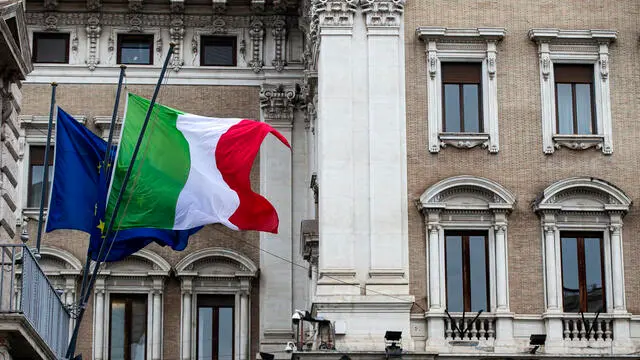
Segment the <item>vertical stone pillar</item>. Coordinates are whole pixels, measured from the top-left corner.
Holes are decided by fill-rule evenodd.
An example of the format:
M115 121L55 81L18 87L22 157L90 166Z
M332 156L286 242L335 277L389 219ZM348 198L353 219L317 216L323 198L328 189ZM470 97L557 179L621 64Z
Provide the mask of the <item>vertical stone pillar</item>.
M260 157L260 192L274 205L279 217L278 234L260 232L260 247L267 252L260 252L261 278L260 308L269 310L260 312L261 344L272 347L262 349L265 351L280 351L285 343L291 339L292 333L290 319L292 312L292 285L293 281L292 264L272 256L266 251L275 254L289 261L293 261L292 254L292 151L272 136L267 136L261 148ZM291 144L295 105L297 99L294 85L276 85L264 84L260 92L261 119L278 130Z
M181 277L182 308L181 329L181 360L191 360L191 350L192 346L191 341L192 315L192 280L188 277Z
M250 318L249 316L250 312L250 306L249 291L243 291L239 294L240 296L240 330L239 328L240 348L239 355L240 360L249 360L249 352Z
M161 360L162 338L162 320L163 316L162 311L162 302L163 282L163 278L153 278L154 287L152 297L152 360Z
M103 352L104 348L103 342L105 334L105 330L104 321L105 312L104 297L105 293L104 289L96 289L95 294L95 305L94 314L95 318L94 335L94 360L104 360Z

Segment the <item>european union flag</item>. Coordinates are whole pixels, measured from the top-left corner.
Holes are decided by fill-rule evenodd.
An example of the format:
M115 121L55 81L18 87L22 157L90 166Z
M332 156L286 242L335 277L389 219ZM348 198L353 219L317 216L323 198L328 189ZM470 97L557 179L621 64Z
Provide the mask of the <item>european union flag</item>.
M94 134L58 107L53 183L46 227L47 232L59 229L73 229L90 233L89 253L93 260L97 260L102 241L107 241L101 261L118 261L143 248L154 241L163 246L167 245L176 250L183 250L187 245L189 236L201 229L201 227L181 231L157 229L131 229L118 231L105 238L103 233L107 230L104 221L104 214L111 164L111 160L103 164L107 146L106 142ZM122 204L120 211L126 211L126 204ZM109 159L114 157L114 150Z

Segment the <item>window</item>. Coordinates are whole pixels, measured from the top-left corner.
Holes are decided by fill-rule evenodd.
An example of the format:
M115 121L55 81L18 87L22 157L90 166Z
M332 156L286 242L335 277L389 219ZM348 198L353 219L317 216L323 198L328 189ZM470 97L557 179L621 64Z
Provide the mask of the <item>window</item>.
M561 237L562 265L563 302L564 312L606 312L605 301L604 279L603 242L601 233L568 233L562 232Z
M446 273L446 286L447 306L448 312L468 312L489 311L489 293L488 248L486 232L461 232L449 231L445 233Z
M48 170L48 180L43 189L45 146L30 146L29 165L29 183L27 207L39 207L42 195L42 191L45 191L45 204L48 204L49 195L49 191L53 178L53 167L52 169L54 155L54 151L53 147L50 147L48 158L49 169Z
M131 294L111 294L110 317L110 329L109 356L110 360L144 360L146 356L147 298L146 294L135 295Z
M498 45L506 33L505 28L468 28L418 27L417 32L426 45L427 125L429 140L428 145L430 153L437 153L448 146L464 149L471 149L479 146L486 149L491 153L499 152L497 81Z
M554 69L556 88L556 100L557 132L560 134L597 134L596 128L593 95L593 65L565 65L555 64Z
M197 327L197 360L229 360L234 358L234 296L216 296L198 295Z
M443 132L483 132L481 107L482 107L481 85L482 69L481 63L441 63L442 76L443 112Z
M202 36L201 41L200 64L204 66L236 66L236 37L205 36Z
M617 32L613 30L570 30L548 29L530 29L529 38L538 44L541 96L542 144L544 154L552 154L562 147L574 150L599 149L604 154L613 154L613 144L611 112L609 46L617 38Z
M67 33L33 33L33 63L69 63L69 41L70 35Z
M118 34L118 64L130 64L149 65L153 64L153 42L154 38L153 35L138 35Z

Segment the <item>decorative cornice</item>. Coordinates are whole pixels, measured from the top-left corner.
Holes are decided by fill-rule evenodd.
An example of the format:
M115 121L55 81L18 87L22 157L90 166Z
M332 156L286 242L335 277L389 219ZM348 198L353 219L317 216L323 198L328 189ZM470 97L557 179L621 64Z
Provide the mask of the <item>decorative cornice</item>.
M424 41L439 41L445 39L448 41L457 39L460 40L472 40L495 41L501 40L506 34L506 30L503 28L456 28L434 27L418 27L416 30L416 34Z
M591 39L599 43L609 43L615 41L617 37L617 31L613 30L599 30L595 29L585 30L564 30L553 28L536 28L529 30L528 35L531 40L538 42L549 42L553 40L587 40Z
M263 111L265 121L271 123L279 124L285 126L292 126L294 117L295 104L297 97L295 86L276 85L266 84L261 87L260 96L260 106Z
M358 0L315 0L313 8L313 17L318 16L319 26L338 27L353 27L354 15L356 11L358 3Z
M364 12L367 27L380 26L399 27L401 22L400 20L404 10L405 0L361 0L362 11Z

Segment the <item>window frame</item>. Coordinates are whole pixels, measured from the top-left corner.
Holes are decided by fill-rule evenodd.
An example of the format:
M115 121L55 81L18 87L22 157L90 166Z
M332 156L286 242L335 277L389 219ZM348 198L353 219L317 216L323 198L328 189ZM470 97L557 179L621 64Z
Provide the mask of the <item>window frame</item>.
M45 161L44 156L45 156L44 152L46 149L46 144L41 145L29 145L28 174L26 208L34 208L39 207L39 199L37 204L33 205L28 203L32 192L33 166L44 166ZM52 171L54 159L55 149L54 145L50 145L49 154L50 161L48 175L52 177L51 180L51 184L53 181L53 173ZM50 188L48 179L45 183L45 179L43 177L43 190L41 191L46 191L47 196L45 202L48 206L48 201L50 197ZM35 164L33 160L34 156L34 152L37 148L38 151L42 151L42 161L38 161L42 163Z
M447 309L449 308L448 297L448 292L449 280L448 276L447 241L448 236L460 236L462 245L463 285L463 312L472 312L472 301L470 274L470 260L469 237L474 236L484 236L485 257L486 295L486 299L487 309L482 310L489 313L492 307L491 300L491 283L490 269L491 265L489 255L489 235L487 230L444 230L444 263L445 285L444 291L445 301L445 305Z
M145 66L154 65L154 50L155 34L145 33L136 34L122 33L117 33L117 49L116 64L122 64L122 42L125 38L138 39L147 39L149 46L149 62L145 64L139 63L124 63L124 65L134 65Z
M196 299L195 316L196 321L195 332L195 359L199 358L200 343L199 339L200 323L200 318L199 314L200 308L213 308L212 317L212 339L219 339L219 333L217 325L217 320L219 320L219 312L220 308L226 308L230 307L232 311L232 359L235 359L236 351L235 352L236 340L236 323L235 325L236 311L235 296L230 294L198 294ZM212 347L212 352L216 356L212 356L212 360L217 358L219 350L219 340L216 340Z
M238 67L237 50L237 46L238 42L237 40L237 36L221 35L206 35L202 34L204 35L200 35L200 66L212 67L216 66L225 67ZM217 39L228 39L232 40L232 64L230 65L206 64L205 61L206 58L204 49L206 45L211 45L210 42Z
M563 304L562 308L564 313L573 313L566 310L564 302L564 280L563 263L564 255L562 251L562 242L564 238L574 238L576 239L579 286L579 299L580 303L578 312L588 313L588 307L586 283L586 272L584 238L598 238L600 241L600 259L601 269L600 273L602 285L602 313L607 313L607 285L605 273L605 257L604 253L605 249L604 242L605 242L603 233L595 231L560 231L560 267L562 283L562 296Z
M554 75L558 67L569 68L573 68L574 70L579 67L590 68L591 76L589 80L580 80L576 75L571 80L573 81L558 80L558 76L554 76L554 82L556 121L555 135L597 135L599 131L597 121L595 91L593 72L593 67L588 65L580 64L554 63ZM578 121L576 95L576 84L588 84L590 87L590 99L591 117L590 121L591 125L591 134L578 134ZM564 84L571 85L572 96L573 132L572 134L560 134L560 120L558 92L558 84Z
M36 64L70 64L70 44L71 34L68 32L32 32L32 45L33 49L32 54L32 62ZM64 38L65 44L65 61L45 62L38 61L37 57L38 53L38 41L36 40L43 39L55 39Z
M145 333L144 350L144 359L147 360L147 341L149 334L147 333L148 311L148 295L140 293L128 293L112 292L109 296L109 318L108 325L109 323L108 332L108 348L107 355L109 360L111 360L111 355L112 327L113 329L112 315L113 303L114 299L126 299L125 306L125 350L125 354L124 356L125 360L131 360L130 348L131 344L130 334L128 332L131 326L131 316L132 300L135 298L144 299L144 305L145 312L144 316L145 320L144 329Z
M450 62L441 62L441 79L442 125L442 133L462 133L467 134L480 133L484 133L483 98L482 67L482 63L476 62ZM464 109L465 105L464 90L464 85L478 85L478 132L465 131ZM446 96L445 85L458 85L459 97L460 131L456 132L446 130ZM467 73L460 73L456 74L459 78L455 80L445 80L445 72L442 67L478 68L478 80L474 81L475 76L471 76Z

